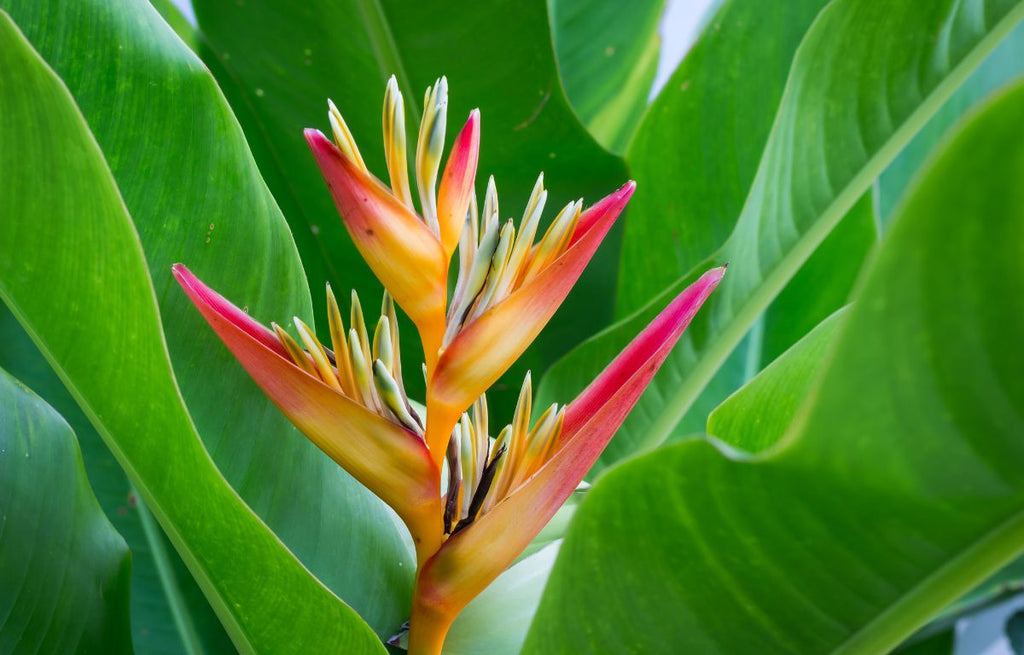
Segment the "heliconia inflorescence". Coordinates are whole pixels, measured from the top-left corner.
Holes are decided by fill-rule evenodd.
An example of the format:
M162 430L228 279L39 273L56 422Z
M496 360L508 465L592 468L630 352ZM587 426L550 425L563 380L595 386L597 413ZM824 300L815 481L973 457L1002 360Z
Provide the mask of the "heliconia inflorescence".
M306 138L353 242L386 289L378 321L368 326L358 297L353 290L347 325L331 288L327 288L329 348L301 318L293 318L294 336L276 323L266 328L208 287L180 263L173 272L206 320L269 397L310 440L398 512L415 542L418 566L408 638L411 654L439 654L449 627L460 610L513 562L575 489L627 415L687 325L721 279L725 267L710 270L688 287L569 405L533 408L531 375L525 377L510 425L491 430L485 392L521 355L557 310L633 193L632 181L585 210L583 200L572 201L558 211L545 231L540 229L548 195L540 175L519 221L501 219L495 179L487 180L482 204L477 203L475 187L480 138L480 113L475 109L456 138L441 172L448 102L444 77L427 89L413 163L415 196L409 174L403 97L393 76L387 84L382 118L389 188L370 173L336 104L327 101L333 142L317 130L306 130ZM424 350L425 411L409 400L403 380L396 305L414 321ZM453 294L448 298L449 265L458 250L458 269Z

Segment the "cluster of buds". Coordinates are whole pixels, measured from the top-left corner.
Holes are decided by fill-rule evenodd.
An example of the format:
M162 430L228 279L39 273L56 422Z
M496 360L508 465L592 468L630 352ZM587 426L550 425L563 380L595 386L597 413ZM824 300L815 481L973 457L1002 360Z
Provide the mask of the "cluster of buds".
M297 339L275 323L267 329L204 284L183 265L175 265L174 274L206 320L268 396L310 440L396 511L410 531L417 551L417 572L408 639L411 654L439 653L454 616L515 560L575 489L613 435L698 309L720 281L725 268L711 269L678 296L575 400L565 406L553 405L533 417L531 378L526 374L511 423L496 432L490 428L485 392L522 354L557 310L633 193L632 181L585 210L581 199L562 207L538 240L547 194L540 176L519 222L501 221L495 181L490 177L480 206L475 189L480 137L480 112L474 110L457 136L441 173L447 109L447 82L442 78L426 92L413 165L419 208L415 207L409 175L402 95L393 76L386 89L383 117L384 141L390 189L369 172L350 131L333 102L328 103L333 142L315 129L305 135L353 242L386 289L381 315L370 337L357 294L353 292L348 327L328 285L329 349L301 319L293 319ZM403 384L396 304L415 324L424 350L425 407L410 401ZM459 268L450 302L448 296L449 266L457 249Z

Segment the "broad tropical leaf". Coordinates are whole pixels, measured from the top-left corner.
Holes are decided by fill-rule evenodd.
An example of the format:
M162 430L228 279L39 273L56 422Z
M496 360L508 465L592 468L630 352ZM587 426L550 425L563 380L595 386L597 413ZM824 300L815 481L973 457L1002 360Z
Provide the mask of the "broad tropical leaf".
M775 445L756 456L739 454L710 440L695 440L661 449L610 471L591 489L566 538L526 644L528 652L743 652L776 653L809 652L876 653L889 651L943 607L1024 549L1024 380L1024 352L1018 346L1024 330L1024 186L1024 142L1019 137L1020 116L1024 113L1024 84L1016 84L967 123L920 180L859 283L854 306L842 316L803 401ZM776 416L770 395L755 394L729 408L734 429L754 430L763 416ZM798 355L779 362L801 379L809 360ZM629 598L628 622L619 602Z
M130 613L133 650L140 655L169 655L231 652L231 642L191 575L100 436L28 336L7 308L0 304L0 366L46 400L72 428L80 446L87 476L101 508L116 531L123 537L131 551L131 574Z
M5 13L0 15L0 59L5 73L0 91L0 142L0 178L19 181L0 197L0 215L17 219L0 222L0 243L18 245L0 259L0 296L25 328L105 440L203 588L239 650L246 652L285 650L383 652L379 640L359 616L316 580L228 485L205 450L186 411L172 373L154 293L139 240L102 153L66 87L34 51Z
M783 92L794 53L808 28L827 0L790 0L767 11L761 0L729 0L708 17L702 35L648 109L627 153L631 174L639 185L624 231L615 315L620 318L629 316L720 247L732 231L756 172Z
M946 2L925 5L907 0L882 6L867 0L837 0L819 15L796 55L779 112L754 183L732 235L711 260L731 263L730 275L671 356L622 430L636 437L617 452L638 452L657 446L676 433L678 423L756 321L905 144L991 50L1024 16L1024 4L1018 0L978 0L968 3ZM579 347L554 368L542 387L555 388L563 384L561 376L585 377L597 371L670 295L692 282L707 261L664 292L652 305ZM877 71L877 76L863 77L860 71ZM943 34L938 42L930 35Z

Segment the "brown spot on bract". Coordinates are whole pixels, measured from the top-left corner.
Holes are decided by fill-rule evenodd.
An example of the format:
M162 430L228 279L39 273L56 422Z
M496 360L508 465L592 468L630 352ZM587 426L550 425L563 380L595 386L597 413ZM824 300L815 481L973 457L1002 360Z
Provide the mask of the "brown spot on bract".
M369 228L366 228L364 233L370 236L374 235L374 230Z

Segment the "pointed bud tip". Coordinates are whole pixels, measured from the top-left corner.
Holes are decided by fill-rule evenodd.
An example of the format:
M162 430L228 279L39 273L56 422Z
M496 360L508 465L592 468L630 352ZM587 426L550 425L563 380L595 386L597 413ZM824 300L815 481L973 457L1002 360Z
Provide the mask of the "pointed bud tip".
M172 274L179 284L181 286L187 290L195 290L203 285L194 274L182 263L176 263L171 266Z
M314 128L306 128L302 131L308 144L315 154L320 154L334 147L330 140L319 130Z
M716 284L723 278L729 265L727 264L711 269L705 273L703 277Z

